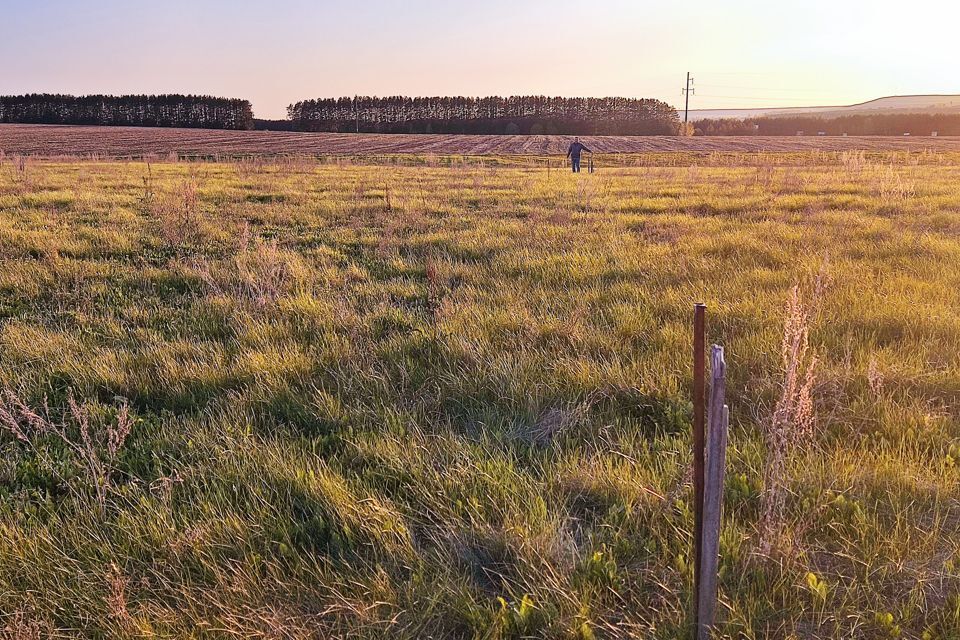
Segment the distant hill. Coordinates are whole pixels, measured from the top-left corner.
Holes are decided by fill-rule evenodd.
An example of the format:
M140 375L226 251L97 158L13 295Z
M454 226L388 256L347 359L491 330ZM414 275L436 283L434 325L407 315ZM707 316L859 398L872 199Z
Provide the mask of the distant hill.
M814 115L821 117L835 117L876 113L924 113L931 114L960 113L960 95L910 95L884 97L866 102L847 106L825 106L782 108L718 109L691 110L689 118L693 121L730 118L741 119L761 117L796 116L801 115L807 116Z

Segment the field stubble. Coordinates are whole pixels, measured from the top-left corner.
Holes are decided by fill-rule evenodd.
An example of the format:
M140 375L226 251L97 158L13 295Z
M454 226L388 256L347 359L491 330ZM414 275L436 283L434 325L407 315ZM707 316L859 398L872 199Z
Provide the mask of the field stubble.
M47 157L70 156L143 159L198 158L227 160L245 156L275 156L298 155L317 157L404 157L408 160L433 156L462 156L491 159L513 156L564 156L573 137L561 135L540 135L369 134L207 130L196 129L0 124L0 153ZM681 153L702 156L714 153L831 153L863 151L912 153L935 152L960 152L960 137L916 137L864 136L860 137L780 136L584 136L583 141L597 153L647 154L670 153L684 161Z
M685 166L620 166L581 176L503 163L413 166L254 160L231 163L144 163L5 161L0 165L0 423L0 622L13 638L48 635L322 637L682 637L690 587L689 392L691 304L702 299L711 307L710 340L726 345L733 430L721 544L721 632L732 637L954 637L960 624L960 492L958 488L960 355L960 164L954 156L908 156L894 164L860 152L762 157Z

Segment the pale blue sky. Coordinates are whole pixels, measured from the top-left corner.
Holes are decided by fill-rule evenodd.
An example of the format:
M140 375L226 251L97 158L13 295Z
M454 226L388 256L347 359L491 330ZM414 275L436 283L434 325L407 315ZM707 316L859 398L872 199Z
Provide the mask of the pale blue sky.
M0 92L135 93L190 92L250 98L259 117L284 117L286 104L301 98L363 94L456 95L529 94L658 97L679 106L684 73L691 69L698 83L694 107L749 107L852 103L895 93L960 93L958 30L960 4L952 1L818 0L795 2L749 0L665 2L618 0L489 0L485 2L426 0L309 1L193 0L0 0Z

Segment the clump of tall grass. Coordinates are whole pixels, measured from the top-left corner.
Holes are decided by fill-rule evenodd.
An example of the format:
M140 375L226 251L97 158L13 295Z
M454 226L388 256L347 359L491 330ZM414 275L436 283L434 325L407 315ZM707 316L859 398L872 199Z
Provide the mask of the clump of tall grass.
M584 423L588 418L592 407L595 402L596 395L592 395L584 401L570 406L558 407L551 407L542 412L531 425L525 425L516 429L516 437L539 446L545 446L551 443L568 431Z
M21 155L14 155L9 156L13 185L18 192L25 193L31 190L34 185L34 177L33 172L29 170L29 161L27 156Z
M181 247L199 242L205 236L206 218L202 209L199 191L199 186L195 180L184 180L174 190L159 197L150 197L148 209L156 221L160 238L171 247Z
M273 303L292 290L296 283L302 281L306 268L299 255L280 248L276 239L268 241L251 237L249 226L244 226L239 241L239 248L232 259L220 265L213 266L208 262L200 262L195 265L201 279L216 295L228 295L244 303L259 307Z
M282 295L290 290L296 280L298 260L294 254L290 254L280 249L275 239L268 242L258 241L239 253L235 258L234 262L236 269L237 284L241 297L261 306L275 301Z
M839 161L841 165L848 173L857 174L862 173L864 169L868 166L868 163L865 152L860 149L855 151L847 151L839 153Z
M234 165L238 175L243 178L248 178L261 175L265 173L267 169L267 163L265 157L258 155L242 157L236 161Z
M775 168L773 162L769 159L762 159L758 163L756 167L755 184L760 187L766 189L770 188L773 184L775 173Z
M875 193L885 202L908 200L916 195L916 187L913 182L903 177L899 171L895 170L891 164L883 169L879 169L875 172L874 181L874 187Z
M805 178L797 172L787 171L783 175L779 191L782 194L793 194L802 193L805 188Z

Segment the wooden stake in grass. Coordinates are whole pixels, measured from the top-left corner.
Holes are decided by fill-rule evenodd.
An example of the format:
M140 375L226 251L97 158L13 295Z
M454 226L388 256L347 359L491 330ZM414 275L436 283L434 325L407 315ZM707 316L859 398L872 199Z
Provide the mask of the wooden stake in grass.
M711 357L711 382L707 438L704 494L700 570L701 581L698 592L698 640L709 640L715 617L718 585L719 545L729 419L729 411L725 401L725 363L723 347L713 345Z
M694 574L693 607L694 621L699 622L699 596L701 581L701 568L703 525L705 423L705 354L706 342L705 337L706 305L696 304L694 316L694 369L693 392L693 476L694 498L694 532L693 555Z

